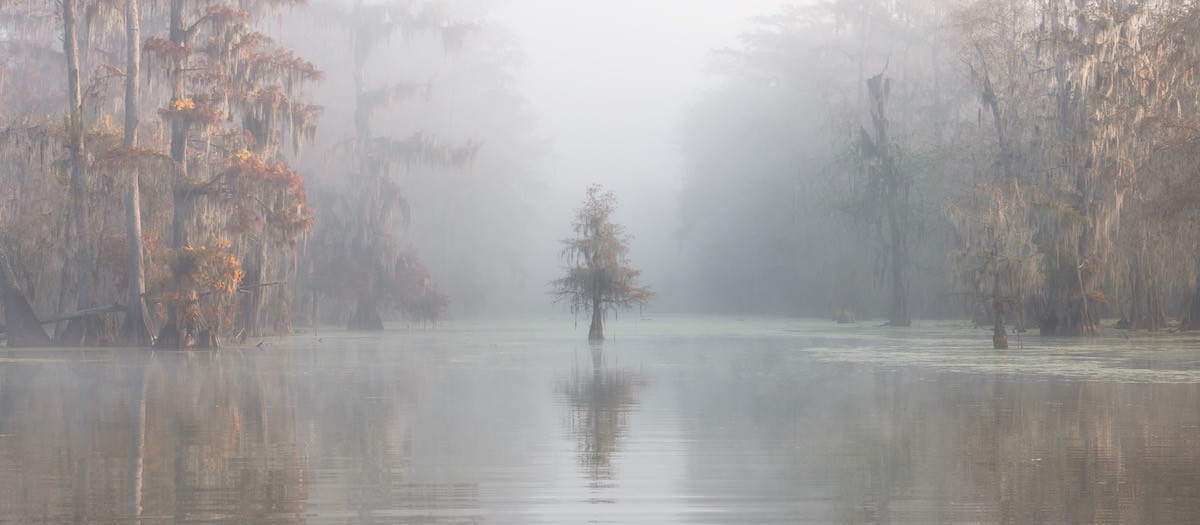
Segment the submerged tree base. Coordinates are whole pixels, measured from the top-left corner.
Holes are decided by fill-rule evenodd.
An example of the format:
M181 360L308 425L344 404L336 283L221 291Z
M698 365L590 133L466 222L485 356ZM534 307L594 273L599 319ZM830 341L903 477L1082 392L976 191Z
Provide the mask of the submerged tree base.
M842 309L834 315L834 320L839 324L852 324L856 322L855 314L848 309Z
M0 297L4 304L5 326L9 347L34 347L49 346L51 342L18 283L12 268L9 257L5 249L0 245Z
M1005 327L1001 325L997 325L994 329L993 340L993 348L999 350L1009 348L1007 333Z
M347 329L352 330L372 330L377 331L385 329L377 306L374 301L367 298L359 298L354 312L347 323Z
M106 317L102 315L94 314L71 320L57 341L61 346L111 346L115 341L115 329Z
M604 339L603 328L603 310L597 302L593 307L588 339L591 341L601 341Z
M186 327L182 330L174 323L168 323L161 330L154 346L158 348L219 348L221 345L219 336L213 330L205 328Z

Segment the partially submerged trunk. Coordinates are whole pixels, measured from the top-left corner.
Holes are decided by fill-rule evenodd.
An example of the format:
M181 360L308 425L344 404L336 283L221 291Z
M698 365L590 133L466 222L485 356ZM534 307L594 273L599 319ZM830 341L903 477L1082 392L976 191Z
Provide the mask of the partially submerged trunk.
M1060 267L1069 277L1051 282L1052 291L1049 297L1046 311L1041 320L1040 329L1042 335L1082 336L1095 334L1097 326L1096 309L1092 302L1091 293L1085 283L1088 279L1075 263L1065 260L1063 264L1073 266L1073 268Z
M1142 323L1143 314L1141 301L1142 291L1141 273L1138 270L1138 264L1136 259L1132 262L1131 273L1131 290L1130 294L1131 300L1130 309L1126 329L1131 329L1136 330Z
M152 346L154 342L149 322L149 313L144 299L145 291L145 268L141 229L139 174L135 171L127 191L126 215L128 292L127 314L120 333L119 343L126 346L141 347ZM132 149L137 143L138 110L137 101L139 93L140 51L139 0L126 0L125 16L127 49L125 79L124 135L123 146Z
M144 298L145 290L144 267L138 182L136 174L127 191L127 228L129 289L128 294L128 310L120 337L120 344L126 346L141 347L152 346L154 342L149 324L149 315Z
M1165 308L1164 292L1158 278L1151 273L1151 269L1147 268L1135 261L1133 267L1130 313L1128 319L1128 330L1145 330L1149 332L1155 332L1166 326L1167 318Z
M993 315L994 319L993 338L993 349L1008 349L1009 347L1007 334L1004 317L1004 309L1002 299L999 295L998 288L993 293Z
M80 78L80 63L75 12L75 0L63 0L62 5L63 27L64 31L63 48L67 64L69 114L67 136L71 177L72 210L75 239L75 262L76 308L80 310L94 306L95 299L92 295L89 267L89 250L86 231L87 217L87 196L85 166L83 108ZM90 346L110 342L106 319L90 316L71 321L60 337L59 343L68 346Z
M170 157L174 163L175 171L172 183L172 247L177 250L190 245L185 220L190 216L193 197L184 189L188 171L187 162L187 147L188 127L185 119L170 119ZM155 346L165 348L202 347L213 347L219 342L210 329L201 325L201 321L178 304L170 304L167 309L167 322L159 332ZM186 72L188 65L186 54L176 53L171 55L168 70L172 104L186 99ZM171 0L169 10L169 38L174 46L181 48L187 45L188 38L187 27L184 23L185 0ZM199 301L198 293L192 292L186 302L194 303Z
M1193 287L1190 300L1186 314L1181 320L1179 330L1186 331L1200 329L1200 279Z
M890 83L881 73L867 80L869 97L871 130L862 129L863 147L870 164L868 168L870 183L885 207L892 272L892 296L888 324L892 326L911 326L911 318L908 310L905 277L907 262L907 243L905 231L907 224L907 209L909 198L909 182L896 163L890 149L889 122L887 116L887 103L890 92Z
M357 301L355 310L349 320L347 328L351 330L383 330L383 323L376 302L373 298L366 296L360 296Z
M219 348L220 342L215 330L205 325L198 316L182 312L187 309L184 305L197 303L201 298L193 291L183 304L168 309L168 320L159 333L155 343L155 347L164 348Z
M597 341L604 339L603 328L603 310L601 302L597 299L593 299L593 303L591 323L589 329L589 340Z
M52 340L43 329L31 306L18 285L6 251L0 246L0 296L4 303L7 340L10 347L39 347L50 346Z
M246 270L242 290L247 293L240 299L244 326L243 339L263 336L262 321L264 305L264 294L266 290L264 285L267 269L267 253L265 241L259 240L257 247L257 253L246 261Z
M993 331L993 349L1008 349L1009 347L1007 333L1005 325L1001 315L997 315Z
M889 218L892 241L892 302L888 325L906 327L911 325L911 318L908 310L905 283L905 269L907 257L906 240L897 216L899 212L893 209L889 214ZM894 195L890 201L894 202L896 198Z

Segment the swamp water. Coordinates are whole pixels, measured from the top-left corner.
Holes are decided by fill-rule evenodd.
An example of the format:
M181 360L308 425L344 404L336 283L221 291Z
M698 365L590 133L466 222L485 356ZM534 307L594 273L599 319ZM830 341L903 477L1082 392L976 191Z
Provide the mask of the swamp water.
M110 350L5 350L0 353L0 516L2 522L143 522L408 523L989 523L1194 522L1200 520L1200 347L1196 336L1111 335L1094 341L1025 339L1025 348L992 352L989 332L950 322L903 329L780 319L671 318L614 325L602 350L591 348L572 324L455 322L437 330L352 334L334 330L267 341L260 347L184 352Z

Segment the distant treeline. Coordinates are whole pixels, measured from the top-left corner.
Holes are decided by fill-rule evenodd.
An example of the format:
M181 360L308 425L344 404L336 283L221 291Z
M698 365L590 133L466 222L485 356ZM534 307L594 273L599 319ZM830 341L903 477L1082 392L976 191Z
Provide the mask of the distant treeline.
M739 48L716 51L712 60L725 82L690 109L686 128L682 232L693 265L696 301L714 309L816 315L856 314L906 324L914 317L970 317L1002 327L1006 317L1052 334L1092 334L1102 318L1121 318L1130 329L1160 330L1174 317L1182 330L1200 327L1200 196L1200 102L1196 64L1200 57L1200 7L1195 2L1058 0L891 1L837 0L814 7L793 7L757 21Z

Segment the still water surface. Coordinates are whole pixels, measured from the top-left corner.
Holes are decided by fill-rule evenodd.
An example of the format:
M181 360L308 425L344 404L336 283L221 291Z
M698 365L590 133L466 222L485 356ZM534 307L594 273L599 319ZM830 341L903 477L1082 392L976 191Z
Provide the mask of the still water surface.
M1179 523L1200 521L1200 352L1195 338L1118 335L1089 342L1034 339L1007 353L992 352L988 333L956 324L930 325L905 330L804 321L679 318L621 324L609 330L618 337L594 349L568 324L458 322L434 331L391 331L374 335L328 331L266 341L263 346L204 352L54 350L0 351L0 521L379 523L1094 523Z

